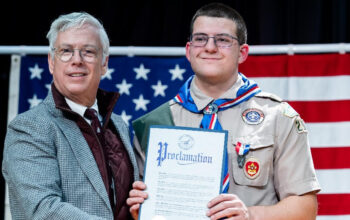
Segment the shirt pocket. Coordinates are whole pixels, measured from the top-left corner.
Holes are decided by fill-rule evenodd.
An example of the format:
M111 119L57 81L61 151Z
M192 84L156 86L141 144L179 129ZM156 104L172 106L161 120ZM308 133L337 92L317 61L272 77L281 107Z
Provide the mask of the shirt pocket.
M271 135L266 135L262 136L256 135L251 135L243 137L237 138L233 138L233 147L235 148L237 142L241 142L243 144L249 144L250 148L249 152L245 156L245 162L243 167L241 169L238 165L237 158L237 154L235 150L232 156L232 160L233 178L235 183L239 185L249 186L260 187L266 186L268 182L272 175L273 163L273 153L274 137ZM252 165L253 169L249 169Z

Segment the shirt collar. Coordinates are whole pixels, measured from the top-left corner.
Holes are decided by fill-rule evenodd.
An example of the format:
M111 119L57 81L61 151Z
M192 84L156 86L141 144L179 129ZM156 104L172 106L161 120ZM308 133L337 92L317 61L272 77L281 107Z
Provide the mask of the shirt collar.
M197 86L194 81L196 80L192 80L190 87L190 92L193 99L196 105L198 110L203 110L207 105L213 101L214 101L214 98L208 96L203 93ZM217 99L235 99L238 90L244 83L241 76L238 73L238 76L237 81L234 83L235 84Z
M66 102L71 109L73 111L77 113L83 117L86 121L90 123L90 122L91 121L84 117L84 114L86 110L88 107L84 106L74 102L66 97L64 97L66 101ZM94 104L89 108L91 108L97 111L98 116L99 114L99 112L97 103L97 99L96 98Z

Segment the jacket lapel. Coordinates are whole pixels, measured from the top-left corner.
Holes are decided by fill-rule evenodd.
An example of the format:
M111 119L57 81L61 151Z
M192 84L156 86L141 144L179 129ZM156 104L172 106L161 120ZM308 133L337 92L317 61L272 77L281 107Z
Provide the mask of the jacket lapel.
M110 207L109 199L102 179L99 170L92 153L88 145L76 123L70 120L63 118L58 118L58 126L60 126L69 143L80 166L83 171L88 178L95 189L105 202L108 207Z
M108 207L111 209L109 199L100 173L98 167L96 163L93 155L84 137L79 128L75 122L64 117L61 110L56 108L53 99L51 91L46 99L45 98L44 104L46 104L50 111L57 121L57 125L59 126L65 137L70 144L70 146L74 154L76 159L80 165L80 167L83 171L97 192L101 197Z

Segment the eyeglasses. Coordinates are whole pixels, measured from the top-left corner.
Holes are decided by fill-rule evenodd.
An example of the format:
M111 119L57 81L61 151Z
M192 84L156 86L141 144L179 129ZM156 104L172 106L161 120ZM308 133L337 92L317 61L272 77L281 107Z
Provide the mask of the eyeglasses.
M74 56L74 52L75 50L79 51L79 54L82 59L86 62L90 63L94 63L96 60L98 56L98 49L91 46L87 47L85 47L80 49L76 49L68 47L64 47L52 48L52 49L60 60L63 62L69 62L72 58Z
M228 34L218 34L211 37L210 37L206 34L198 33L200 34L195 34L191 35L190 40L190 41L193 46L200 47L204 47L208 42L209 38L213 38L214 40L214 42L217 47L224 48L231 47L233 43L233 40L237 40L238 42L238 38L236 37L234 37Z

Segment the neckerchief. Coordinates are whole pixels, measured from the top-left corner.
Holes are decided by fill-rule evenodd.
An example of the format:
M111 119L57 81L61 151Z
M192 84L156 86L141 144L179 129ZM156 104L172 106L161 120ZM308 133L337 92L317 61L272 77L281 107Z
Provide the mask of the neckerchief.
M217 112L222 111L248 100L256 94L261 91L256 82L252 80L248 80L242 73L237 73L242 77L243 84L238 90L236 94L236 98L232 99L217 99L210 103L202 110L198 110L198 109L190 93L190 86L194 76L191 76L180 89L179 93L174 97L174 101L178 103L182 106L189 111L194 113L203 114L203 119L202 119L200 127L206 129L223 130L219 122ZM222 192L224 193L228 192L229 184L228 159L227 150L225 150L224 161L225 166L224 171L225 176L222 183Z

